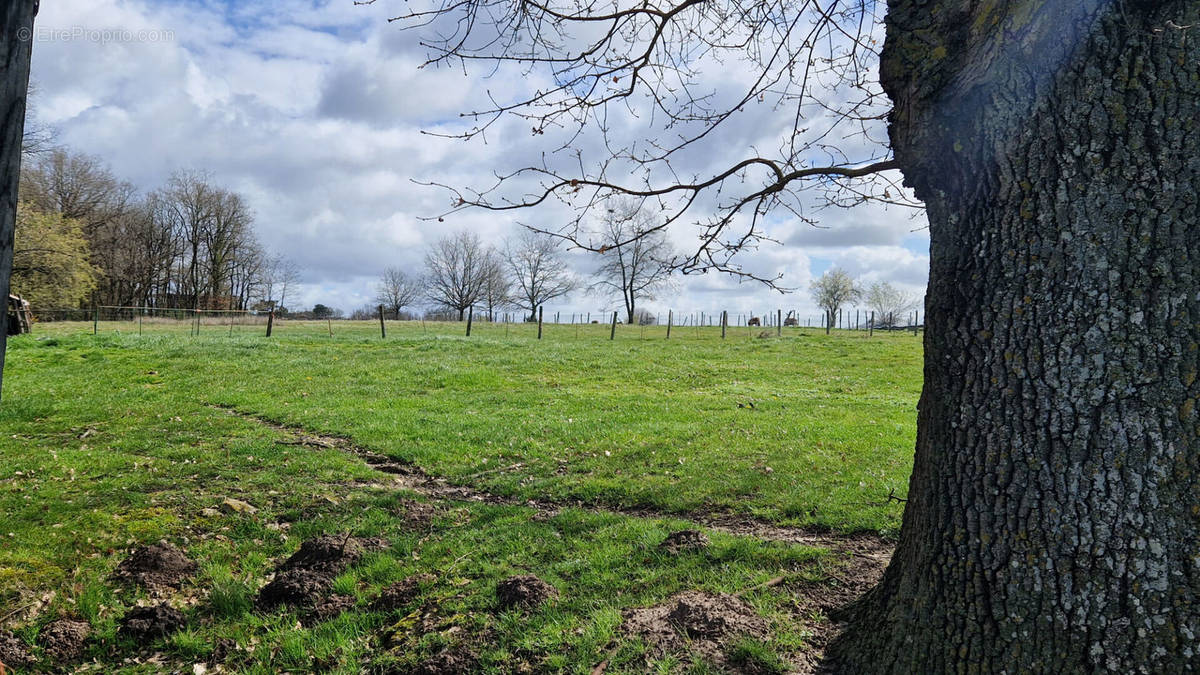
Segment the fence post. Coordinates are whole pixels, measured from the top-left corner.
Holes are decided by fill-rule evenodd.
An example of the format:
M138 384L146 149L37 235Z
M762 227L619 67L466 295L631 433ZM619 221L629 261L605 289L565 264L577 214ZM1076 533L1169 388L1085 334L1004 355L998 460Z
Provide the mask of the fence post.
M918 336L919 312L914 310L913 319L913 332L914 336Z
M673 310L669 310L666 337L669 341L673 320Z
M327 322L329 335L332 339L333 335L333 334L331 322L331 318L327 317ZM231 335L232 333L232 321L231 323Z
M234 320L234 314L231 310L230 317L230 325L229 336L231 337L233 336Z
M470 338L472 326L473 320L473 304L468 309L468 313L466 329L466 336Z
M615 340L615 332L618 313L614 310L611 325L610 340Z
M544 306L538 306L538 328L537 339L540 340L542 339L543 331L543 316Z
M776 318L777 337L782 336L782 310L777 308L777 320Z
M381 339L386 339L386 329L384 319L383 305L381 303L378 307L378 312L379 320L381 331Z
M728 314L727 311L722 311L721 320L721 336L723 340L726 339L727 321Z
M875 320L875 312L871 311L870 315L869 326L868 324L869 337L873 337L873 332Z
M268 319L266 331L266 337L269 338L272 336L273 324L275 313L273 309L271 309L268 315Z
M556 311L555 316L555 324L559 324L559 320L560 312Z
M93 310L93 335L98 335L98 327L99 307L96 305L94 305Z

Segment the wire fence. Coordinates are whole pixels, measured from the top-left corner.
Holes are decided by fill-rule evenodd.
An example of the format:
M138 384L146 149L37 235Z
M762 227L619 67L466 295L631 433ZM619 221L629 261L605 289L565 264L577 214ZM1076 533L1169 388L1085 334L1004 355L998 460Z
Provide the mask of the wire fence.
M871 337L876 330L907 331L915 335L922 329L917 312L910 312L903 322L891 317L881 320L868 310L844 310L835 315L827 329L824 314L800 319L794 311L786 313L782 309L760 312L708 311L639 313L631 324L623 312L604 310L593 312L548 312L542 307L533 322L523 313L503 312L490 314L469 309L459 321L455 315L441 312L425 316L404 315L404 319L392 319L381 307L373 318L314 317L310 314L280 314L242 310L201 310L186 308L99 306L87 308L32 309L33 332L90 332L94 334L150 335L159 334L219 336L260 335L265 337L311 335L385 338L402 334L526 337L537 339L564 339L588 337L662 339L715 338L762 338L815 330L855 331Z

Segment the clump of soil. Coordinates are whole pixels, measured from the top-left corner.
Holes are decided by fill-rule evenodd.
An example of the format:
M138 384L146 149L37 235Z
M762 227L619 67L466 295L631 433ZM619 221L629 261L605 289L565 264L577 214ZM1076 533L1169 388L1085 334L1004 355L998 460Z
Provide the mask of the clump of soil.
M289 558L279 567L280 571L298 570L302 569L334 577L359 560L363 554L363 547L357 539L351 537L334 535L323 535L303 542L299 550Z
M558 591L552 586L534 575L517 575L500 581L497 585L497 594L501 608L511 608L515 607L534 608L553 598L558 597Z
M335 594L316 601L311 612L306 618L305 623L311 626L331 619L352 608L357 604L354 596Z
M624 614L623 631L626 635L643 639L657 656L698 652L707 660L718 665L724 665L726 648L733 638L740 636L765 637L769 630L769 624L746 603L736 596L720 593L716 594L697 591L685 591L669 598L665 603L652 607L627 610Z
M680 629L690 638L705 640L720 640L730 635L741 634L758 636L767 633L767 622L751 609L749 605L739 598L728 594L685 593L676 596L675 602L668 615L668 620Z
M184 627L186 620L183 614L178 610L166 604L136 607L127 612L122 619L118 630L118 634L138 640L146 640L169 635Z
M458 644L449 647L434 655L418 665L412 672L416 675L459 675L460 673L471 672L477 663L477 656L465 645Z
M117 568L113 574L113 578L123 582L144 586L153 590L168 588L180 588L186 579L191 578L198 566L181 551L169 543L164 542L136 548Z
M364 552L363 541L344 535L323 535L303 542L299 550L277 567L275 578L260 590L257 603L260 608L271 609L281 605L303 605L316 608L327 594L335 577L360 560ZM370 547L378 543L373 540L365 540Z
M9 668L26 668L32 666L35 661L26 644L15 636L7 632L0 632L0 663Z
M405 500L402 505L398 510L399 514L403 517L408 527L414 530L427 530L431 528L432 522L437 513L437 508L430 503L413 500Z
M372 537L368 538L355 538L363 552L374 552L385 551L391 548L391 542L382 537Z
M307 569L292 569L277 573L274 579L260 590L257 601L258 606L263 609L272 609L281 605L315 605L326 593L332 585L333 577L325 573Z
M87 622L68 619L59 619L45 626L40 632L38 640L45 651L55 662L60 664L76 660L82 655L86 641L91 632L91 627Z
M696 530L682 530L669 534L660 544L660 548L672 554L677 554L685 551L705 549L709 544L709 539L703 532Z
M221 638L215 644L208 658L208 663L214 665L219 665L225 663L228 659L232 652L236 650L237 644L233 640L226 638Z
M371 609L375 611L389 611L399 609L408 605L419 595L421 585L432 583L435 579L434 575L424 573L411 576L394 583L383 589L380 595L371 605Z

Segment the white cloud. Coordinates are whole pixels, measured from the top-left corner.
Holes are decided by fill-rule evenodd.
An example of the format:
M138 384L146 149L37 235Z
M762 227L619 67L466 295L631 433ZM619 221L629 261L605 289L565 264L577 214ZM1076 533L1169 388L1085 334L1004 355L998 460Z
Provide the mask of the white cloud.
M481 108L488 98L538 86L540 75L501 70L485 81L450 68L417 70L424 55L415 35L388 24L386 3L365 7L346 2L201 3L136 0L58 0L42 4L39 29L110 28L171 31L172 40L120 42L60 39L35 42L33 76L39 87L38 113L71 149L100 156L121 176L149 191L178 169L208 170L216 181L245 195L254 211L261 240L270 249L290 257L304 269L301 303L321 302L348 310L371 300L375 276L388 265L419 269L425 244L450 231L468 227L497 243L521 221L551 227L569 217L558 207L532 212L463 212L443 223L421 219L449 208L448 194L413 181L463 186L487 186L495 173L538 162L545 143L559 131L534 138L526 122L507 118L490 130L485 143L466 143L421 134L422 129L452 132L460 121L457 113ZM911 286L923 285L928 262L922 235L904 211L867 208L818 214L831 229L817 229L773 215L767 231L784 245L765 244L740 259L746 269L762 276L785 275L782 284L800 290L784 297L761 286L712 273L681 278L675 293L647 306L710 312L794 307L815 314L806 290L814 271L835 263L867 278L885 278ZM711 152L713 147L774 149L790 124L765 107L754 107L714 135L713 143L681 157L681 175L701 174L730 161ZM581 294L564 303L563 311L597 311L613 303ZM695 245L695 232L684 225L671 232L677 246ZM585 138L575 146L594 159L603 149L596 138ZM627 119L618 130L632 139L644 130ZM733 82L737 74L731 67L723 76ZM549 161L568 162L566 154Z

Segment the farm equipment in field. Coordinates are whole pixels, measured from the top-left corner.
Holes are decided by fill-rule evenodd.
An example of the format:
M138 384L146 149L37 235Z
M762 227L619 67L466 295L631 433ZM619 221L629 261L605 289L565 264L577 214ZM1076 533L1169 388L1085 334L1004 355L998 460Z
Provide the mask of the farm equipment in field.
M32 316L29 302L18 296L9 294L6 311L7 335L30 334L32 325Z
M784 327L794 326L798 326L798 320L795 315L795 310L789 312L783 323Z

